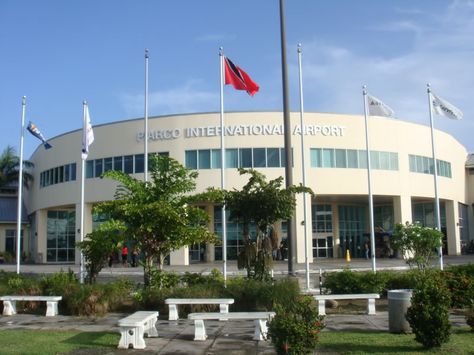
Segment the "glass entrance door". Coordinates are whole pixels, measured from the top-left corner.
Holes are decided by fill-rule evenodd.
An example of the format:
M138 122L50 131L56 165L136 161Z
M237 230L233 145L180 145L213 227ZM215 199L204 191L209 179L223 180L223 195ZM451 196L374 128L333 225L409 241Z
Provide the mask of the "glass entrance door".
M312 243L313 249L313 258L324 258L333 257L333 237L331 236L316 236L318 237L313 237Z

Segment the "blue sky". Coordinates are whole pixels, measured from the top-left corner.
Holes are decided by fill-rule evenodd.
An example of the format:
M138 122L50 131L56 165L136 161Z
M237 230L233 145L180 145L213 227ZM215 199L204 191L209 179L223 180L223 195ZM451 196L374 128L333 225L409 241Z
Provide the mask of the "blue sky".
M0 7L0 149L12 144L19 152L21 97L27 96L26 120L34 121L47 138L82 127L82 100L88 100L93 125L144 116L144 49L149 48L149 115L158 115L219 110L219 46L223 46L227 56L249 73L262 89L252 98L229 87L225 88L225 109L229 111L244 110L282 110L281 74L278 0L171 0L85 0L77 1L55 0L0 0ZM430 82L434 92L464 111L464 120L457 121L435 116L435 127L453 134L470 152L474 152L474 101L471 96L474 88L474 1L426 0L351 0L286 0L286 20L291 110L299 111L297 59L296 45L302 42L305 109L309 111L363 114L361 86L365 84L371 93L393 108L397 118L429 125L426 84ZM40 142L27 133L25 137L25 159L32 154Z

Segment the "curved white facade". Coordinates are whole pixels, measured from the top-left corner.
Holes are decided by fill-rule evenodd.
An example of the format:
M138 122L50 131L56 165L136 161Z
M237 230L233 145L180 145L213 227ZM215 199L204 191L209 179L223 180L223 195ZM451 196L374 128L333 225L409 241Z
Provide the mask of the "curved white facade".
M312 201L308 200L307 223L309 257L340 257L347 247L357 258L365 233L369 233L367 168L364 164L365 146L364 116L317 113L305 113L305 159L306 183L316 194ZM376 227L390 228L394 223L410 221L421 218L428 225L433 223L434 175L428 173L429 161L432 155L430 127L403 121L372 116L369 120L372 178ZM53 148L47 151L40 145L30 159L35 165L34 175L35 181L27 196L27 208L32 221L29 249L38 262L79 261L78 252L74 250L73 239L80 240L81 149L82 129L61 135L50 140ZM149 119L149 152L165 152L186 166L199 167L197 188L200 192L210 186L221 187L220 166L216 165L220 147L219 112L155 117ZM225 114L226 130L225 144L226 158L230 164L252 164L270 179L285 175L283 164L277 157L277 148L284 148L282 112L236 112ZM435 131L436 157L439 162L438 193L442 207L443 230L447 237L447 254L458 255L461 250L461 239L473 239L467 220L471 220L473 196L468 186L468 174L466 168L467 151L454 137L441 131ZM89 177L85 179L85 234L92 230L91 208L95 203L113 198L116 186L111 180L93 177L122 158L122 168L131 161L139 170L144 149L143 135L144 123L143 118L94 126L95 142L91 145L88 159ZM302 183L302 170L299 113L292 113L293 184ZM297 262L304 262L303 202L300 195L296 212ZM241 187L246 181L234 167L225 169L226 189ZM171 264L185 264L189 262L189 251L185 248L171 255ZM214 260L214 248L208 245L203 259ZM213 206L207 206L212 221L210 229L217 225ZM135 173L134 177L143 178L143 173Z

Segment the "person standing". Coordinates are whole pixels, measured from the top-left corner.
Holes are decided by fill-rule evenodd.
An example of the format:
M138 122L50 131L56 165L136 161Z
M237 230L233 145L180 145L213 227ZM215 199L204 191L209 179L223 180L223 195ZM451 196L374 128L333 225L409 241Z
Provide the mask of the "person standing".
M132 267L136 267L137 265L138 251L136 247L135 246L132 250Z
M121 251L122 258L122 262L123 266L127 266L128 253L128 249L126 245L125 244L122 248L122 253Z

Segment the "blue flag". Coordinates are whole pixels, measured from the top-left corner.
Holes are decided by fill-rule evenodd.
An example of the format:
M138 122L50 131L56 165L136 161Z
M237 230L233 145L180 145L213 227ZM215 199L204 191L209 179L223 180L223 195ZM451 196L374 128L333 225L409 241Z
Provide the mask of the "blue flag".
M35 124L30 121L27 127L27 130L34 136L41 140L45 148L45 149L49 149L52 147L46 140L40 131Z

